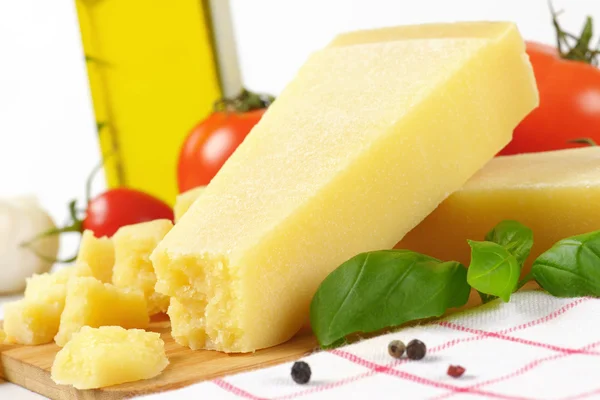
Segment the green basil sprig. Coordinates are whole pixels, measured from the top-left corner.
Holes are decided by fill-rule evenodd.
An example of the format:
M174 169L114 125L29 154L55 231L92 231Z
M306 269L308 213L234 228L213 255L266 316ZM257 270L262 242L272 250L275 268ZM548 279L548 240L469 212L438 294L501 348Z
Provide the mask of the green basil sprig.
M499 296L503 301L508 302L512 293L513 293L517 286L521 270L521 266L515 257L501 245L491 242L483 241L485 242L468 241L471 248L471 262L468 269L467 280L468 284L479 292L483 302L485 303Z
M496 225L485 237L486 242L487 241L496 243L502 246L512 254L521 266L522 266L528 257L532 248L534 242L533 231L524 225L514 220L505 220Z
M466 280L467 270L462 264L455 262L442 262L434 258L406 250L383 250L360 254L350 259L335 270L322 282L311 303L310 312L311 326L321 346L336 345L348 335L357 332L367 333L402 324L406 322L425 318L441 316L447 309L464 305L468 300L470 288Z
M530 253L533 243L533 234L532 230L516 221L507 220L499 223L485 236L485 242L468 241L471 248L471 260L468 270L467 278L469 285L478 291L483 302L486 303L498 297L507 303L512 293L516 290L523 265Z
M561 240L534 261L529 277L535 279L542 288L557 297L570 297L591 296L600 297L600 230L589 233L575 236Z
M536 280L541 287L554 296L563 297L592 296L600 297L600 231L563 239L536 259L528 276L519 282L522 267L530 253L533 243L533 231L516 221L503 221L491 230L482 242L468 241L471 248L471 262L468 270L458 262L443 262L431 257L407 250L385 250L359 254L341 265L323 281L313 298L310 309L311 325L322 347L331 347L342 343L347 335L360 332L367 333L421 319L441 316L447 309L462 306L467 303L471 287L478 291L484 303L498 297L509 302L511 294L529 280Z

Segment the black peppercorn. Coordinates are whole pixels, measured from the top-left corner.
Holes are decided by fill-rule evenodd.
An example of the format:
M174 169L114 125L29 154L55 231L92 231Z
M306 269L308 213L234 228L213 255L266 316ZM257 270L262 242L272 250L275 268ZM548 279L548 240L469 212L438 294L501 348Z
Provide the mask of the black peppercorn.
M291 374L292 378L296 383L301 384L306 384L310 380L311 374L311 370L309 366L306 362L300 361L294 363L291 370Z
M424 343L416 339L409 342L406 348L407 357L412 360L419 360L425 357L426 351L426 347Z
M388 345L388 352L392 357L397 358L401 358L405 351L406 347L404 343L402 341L398 340L392 340Z

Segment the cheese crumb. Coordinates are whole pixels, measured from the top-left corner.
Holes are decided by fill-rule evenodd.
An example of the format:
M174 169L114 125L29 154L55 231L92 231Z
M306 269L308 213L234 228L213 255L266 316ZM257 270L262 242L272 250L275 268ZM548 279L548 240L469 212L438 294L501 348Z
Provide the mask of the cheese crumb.
M177 223L204 190L206 186L201 186L189 190L177 196L174 207L174 215L175 223Z
M108 237L96 238L91 230L85 230L82 236L79 250L76 262L78 264L82 262L88 264L92 270L94 277L105 283L110 283L111 281L114 262L114 248L112 240Z
M6 334L6 341L9 343L15 343L27 345L37 345L51 342L58 329L62 309L58 303L45 303L33 300L25 299L5 304L4 309L4 327Z
M149 256L157 245L171 229L173 225L171 221L166 219L162 219L121 227L112 238L114 244L115 258L112 281L115 286L127 288L134 288L143 291L146 298L149 315L165 312L169 304L169 298L163 294L155 292L156 276Z
M115 326L107 326L96 328L85 326L79 332L74 334L71 340L57 354L51 369L51 377L55 383L60 384L71 385L77 389L94 389L129 382L152 378L160 374L169 363L165 353L164 343L159 334L138 329L126 329Z
M37 345L51 342L58 331L61 314L64 308L68 280L83 276L91 276L92 272L88 265L83 263L73 267L67 267L53 273L36 274L27 279L27 284L24 299L5 304L4 309L4 326L7 342L29 345Z
M126 328L146 328L149 322L146 301L141 291L124 288L119 288L107 283L103 283L92 277L73 278L68 284L64 310L60 318L59 330L54 339L58 345L62 347L70 340L72 335L80 330L83 326L97 327L114 325Z

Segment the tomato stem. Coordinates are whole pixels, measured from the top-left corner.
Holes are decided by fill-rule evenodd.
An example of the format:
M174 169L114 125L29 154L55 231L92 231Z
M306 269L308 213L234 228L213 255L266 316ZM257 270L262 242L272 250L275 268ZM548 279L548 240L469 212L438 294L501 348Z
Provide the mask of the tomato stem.
M56 258L49 257L40 253L34 248L28 245L29 246L21 246L28 248L28 250L33 252L37 257L45 261L53 263L70 263L76 260L77 259L77 255L72 256L66 259Z
M598 146L596 142L593 139L589 138L577 138L575 139L567 141L570 143L585 144L586 144L592 147L594 147Z
M37 253L35 249L31 248L31 245L35 242L43 238L64 233L73 232L82 234L83 230L83 220L78 216L83 212L85 215L86 210L78 210L77 207L77 200L71 200L68 205L70 222L66 225L62 227L55 227L40 233L31 239L20 244L21 247L26 247L33 251L38 256L46 261L61 262L67 263L73 261L76 256L65 260L55 259L51 259ZM101 162L93 168L86 181L86 209L91 199L91 188L93 179L104 165L105 161L110 157L114 155L114 151L103 157Z
M94 63L101 66L110 66L110 64L108 62L101 59L97 57L88 55L85 55L85 61L88 62Z
M225 97L218 100L214 104L212 109L216 112L224 111L229 112L237 112L241 113L269 107L272 102L276 99L272 96L267 94L260 94L249 91L246 89L242 89L240 93L236 97L230 98Z
M71 257L67 259L54 258L48 257L40 253L34 248L32 246L35 242L43 238L68 232L74 232L81 233L83 229L83 222L77 217L76 200L72 200L69 204L69 213L72 221L69 225L59 228L52 228L41 233L29 240L21 243L20 246L26 248L31 251L42 260L54 263L56 262L63 263L70 263L76 259L77 255Z
M578 36L565 31L561 27L558 21L558 17L562 11L555 11L551 0L548 1L552 18L552 22L556 32L556 43L557 49L561 58L574 61L584 62L592 65L597 66L598 62L597 58L600 53L600 40L594 49L589 48L593 35L593 20L591 16L587 16L580 35ZM568 42L576 42L572 45Z
M106 161L116 153L112 151L102 157L102 159L92 170L86 181L85 189L86 201L86 207L91 199L91 188L93 180L99 171L103 168Z
M63 233L70 232L76 232L81 233L83 230L83 221L78 218L77 213L76 204L76 200L72 200L69 204L69 215L71 219L71 223L63 227L57 228L52 228L40 233L31 239L20 244L21 247L29 247L35 242L43 238Z

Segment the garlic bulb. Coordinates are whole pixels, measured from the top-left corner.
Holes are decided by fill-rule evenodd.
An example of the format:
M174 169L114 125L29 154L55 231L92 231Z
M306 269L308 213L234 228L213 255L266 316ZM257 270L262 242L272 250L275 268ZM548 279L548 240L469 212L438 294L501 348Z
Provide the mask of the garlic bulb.
M36 240L27 247L22 246L22 243L29 241L40 233L56 227L53 220L39 204L36 198L29 196L10 198L0 198L0 293L12 293L24 290L27 278L35 273L39 274L49 271L53 264L52 260L57 257L59 246L59 236L55 235Z

